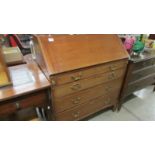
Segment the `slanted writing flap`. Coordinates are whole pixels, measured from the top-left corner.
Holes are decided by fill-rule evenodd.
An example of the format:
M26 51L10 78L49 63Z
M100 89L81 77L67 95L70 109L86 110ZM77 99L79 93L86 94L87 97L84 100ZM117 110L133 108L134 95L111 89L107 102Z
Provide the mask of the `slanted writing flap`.
M39 47L40 45L40 51L44 61L46 67L49 73L49 75L53 75L59 73L65 72L77 69L91 66L122 59L128 58L128 55L121 42L121 41L117 35L107 34L96 34L90 35L91 34L87 35L39 35L37 36ZM40 61L40 57L39 55L39 59Z

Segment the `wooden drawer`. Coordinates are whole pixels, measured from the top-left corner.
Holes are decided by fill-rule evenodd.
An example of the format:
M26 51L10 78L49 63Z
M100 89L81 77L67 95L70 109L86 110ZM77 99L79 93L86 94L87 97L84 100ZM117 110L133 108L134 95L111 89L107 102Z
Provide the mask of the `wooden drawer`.
M133 69L136 70L142 69L149 66L155 65L155 58L151 58L153 59L150 59L143 61L135 63L134 62L134 66Z
M54 97L62 97L79 91L93 87L100 84L105 83L109 81L123 77L125 72L125 69L118 69L120 70L116 70L112 72L103 74L97 75L91 78L85 79L75 82L59 86L53 88Z
M123 68L127 65L127 61L125 60L120 61L112 62L100 65L95 66L90 68L90 67L86 69L81 69L67 73L63 73L63 74L56 75L52 78L50 79L55 81L53 82L57 85L65 84L67 83L74 82L80 80L85 79L89 77L93 76L97 74L103 74L101 73L111 72L121 68Z
M127 93L126 91L125 96L129 95L130 94L135 91L137 91L145 87L154 83L155 83L155 74L153 75L152 75L142 79L129 84L127 89Z
M0 115L5 115L13 113L17 111L17 110L24 109L30 107L34 107L42 105L46 103L47 99L46 93L44 92L40 92L30 95L26 95L26 96L14 99L12 99L6 102L3 102L3 104L0 104Z
M137 80L141 80L139 79L143 78L147 76L155 73L155 65L151 66L145 68L141 70L134 71L131 75L129 81L130 82L136 81Z
M61 113L57 115L56 116L56 120L64 121L79 120L86 117L90 115L107 107L113 106L113 105L117 104L117 95L114 94L113 97L109 96L106 96L102 97L104 96L95 99L91 101L86 103L86 104L81 105L71 110L66 111Z
M99 85L95 87L93 87L89 89L78 92L62 98L58 99L56 98L54 101L55 112L57 113L62 112L66 110L74 107L89 101L93 100L93 99L104 95L107 94L112 93L110 94L115 94L115 92L118 96L120 91L121 85L121 81L122 83L123 78L119 78L121 79L117 79L104 84Z

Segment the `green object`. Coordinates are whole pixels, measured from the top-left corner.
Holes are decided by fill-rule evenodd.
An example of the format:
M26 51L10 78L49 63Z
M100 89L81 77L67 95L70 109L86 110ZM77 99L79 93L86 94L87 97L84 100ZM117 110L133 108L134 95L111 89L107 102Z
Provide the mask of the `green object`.
M137 37L137 39L133 46L133 50L134 52L139 54L140 53L143 51L144 47L144 43L140 41L140 37Z

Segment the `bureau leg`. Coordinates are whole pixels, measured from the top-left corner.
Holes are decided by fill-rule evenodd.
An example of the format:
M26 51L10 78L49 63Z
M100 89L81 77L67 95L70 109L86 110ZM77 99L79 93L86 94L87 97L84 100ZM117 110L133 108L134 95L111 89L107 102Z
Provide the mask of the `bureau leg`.
M118 104L117 107L117 108L118 113L121 109L123 101L123 99L121 99Z
M155 92L155 84L154 87L153 92Z
M115 104L112 108L112 111L115 112L117 108L117 106Z

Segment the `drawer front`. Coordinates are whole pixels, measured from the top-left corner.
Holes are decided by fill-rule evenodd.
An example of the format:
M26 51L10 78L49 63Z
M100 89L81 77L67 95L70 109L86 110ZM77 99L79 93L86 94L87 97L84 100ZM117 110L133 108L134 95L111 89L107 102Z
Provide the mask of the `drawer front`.
M147 86L152 84L155 83L155 74L153 75L152 75L144 79L134 82L129 84L127 89L125 95L126 96L134 92L135 91L137 91L141 89L146 87Z
M125 72L125 69L121 69L108 73L102 74L95 76L95 77L82 80L75 82L60 86L58 86L53 89L54 97L62 97L73 93L78 92L82 90L87 89L91 87L93 87L100 84L105 83L109 81L110 81L123 77Z
M155 73L155 65L149 67L142 69L144 70L139 70L132 73L131 78L130 77L129 82L134 82L132 81L141 80L139 79L143 78L147 76Z
M3 103L4 104L0 105L0 115L5 115L13 113L17 111L18 110L30 107L33 107L41 105L46 103L47 99L46 93L42 92L37 93L32 95L27 95L21 98L13 99Z
M78 92L62 98L58 99L56 98L54 101L55 112L57 113L62 112L66 110L74 107L89 101L93 100L93 99L98 97L103 96L106 94L112 93L110 94L115 94L115 93L119 95L120 90L121 86L121 85L123 78L119 78L121 79L117 79L104 84L99 85L95 87L93 87L89 89Z
M68 111L63 112L57 115L56 116L56 120L65 121L79 120L84 118L94 113L103 109L114 105L118 103L117 102L116 95L113 95L113 97L108 96L97 98L80 106L78 106L78 107Z
M64 73L59 75L55 75L53 79L53 81L51 77L52 82L54 81L55 84L58 85L64 84L77 81L80 80L85 79L89 77L93 76L97 74L103 74L101 73L111 72L121 68L123 68L127 65L127 61L122 60L122 61L113 62L102 65L95 66L90 68L85 69L81 69L77 71L73 71L68 73Z
M141 62L135 63L133 69L134 67L134 71L135 70L143 69L143 68L155 65L155 58L151 58L153 59L146 60Z

